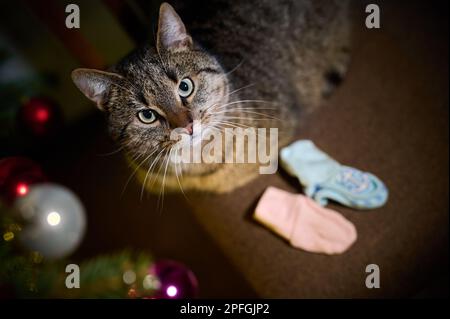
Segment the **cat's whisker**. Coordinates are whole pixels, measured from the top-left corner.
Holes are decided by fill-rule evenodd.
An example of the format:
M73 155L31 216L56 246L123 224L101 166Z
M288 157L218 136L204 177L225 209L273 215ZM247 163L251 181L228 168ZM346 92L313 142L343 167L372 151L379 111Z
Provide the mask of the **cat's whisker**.
M212 121L213 123L217 123L231 126L237 128L253 128L252 126L241 123L228 121Z
M136 162L136 161L140 160L141 157L145 156L145 154L137 152L133 153L135 154L130 155L130 158L132 162Z
M182 184L179 178L178 177L178 182L181 190L186 200L190 203L190 201L182 186ZM181 178L182 181L183 179L183 164L180 159L180 162L178 164L179 170L179 174ZM178 153L177 156L179 156Z
M235 128L249 128L253 129L254 127L242 124L243 123L237 123L226 121L211 121L210 123L216 123L231 126ZM256 130L256 133L258 137L262 137L266 138L265 133L261 132L258 130ZM220 132L221 134L224 128L223 126L220 126ZM216 125L212 124L211 126L215 126ZM282 129L281 132L283 132ZM240 125L242 126L239 126Z
M131 163L135 163L139 161L143 157L149 156L147 154L138 152L134 152L134 154L129 155L129 159L130 165L128 166L132 167ZM154 154L153 152L151 155Z
M151 181L151 185L150 188L153 189L156 181L157 181L159 176L160 176L162 168L164 167L165 159L167 158L163 158L163 155L161 154L159 161L162 159L162 163L159 164L159 167ZM161 194L160 194L158 195L158 199L157 206L159 207L160 198ZM168 151L167 150L166 147L164 150ZM165 154L167 155L167 151ZM156 165L155 168L156 170ZM160 192L161 193L161 189ZM162 185L161 186L162 188Z
M204 114L208 114L208 111L218 105L220 103L216 102L218 103L214 103L210 105L204 109L202 110Z
M243 58L234 68L222 75L225 77L226 77L234 72L243 64L244 60Z
M135 175L138 170L142 165L145 161L146 161L158 150L158 146L162 144L164 142L160 142L155 146L155 150L150 153L149 155L144 158L144 160L139 163L127 180L121 194L122 197L124 193L126 189L126 188L134 175ZM142 154L141 153L138 157L138 158L142 156Z
M179 152L178 154L179 146L172 146L174 150L176 155L177 155L177 159L174 166L175 166L175 170L176 172L177 165L177 163L180 170L180 176L183 177L183 168L181 164L182 164L181 161L179 163L178 160Z
M260 115L258 116L262 116L266 119L271 119L275 120L282 121L281 119L264 113L251 111L244 111L241 113ZM222 112L217 112L214 114L228 114L233 113L235 112L224 111L220 111ZM256 119L258 118L246 117L238 117L236 118L242 119L246 119L251 120ZM235 117L230 115L226 115L222 117L229 117L227 118Z
M251 120L256 119L263 119L267 121L272 121L281 122L282 120L274 116L267 114L246 113L246 112L237 113L231 112L220 112L216 113L212 113L205 117L205 121L211 120L229 119L233 119L246 122L251 122Z
M123 150L125 146L122 146L117 149L113 151L106 153L97 154L97 156L102 156L100 157L106 156L110 156L118 153Z
M276 106L276 103L274 102L262 100L236 100L238 101L234 101L220 105L217 109L218 110L228 107L232 105L248 103L258 103L271 104L275 104ZM238 109L237 107L236 109Z
M121 151L125 149L133 143L131 141L123 144L117 149L113 151L106 153L97 154L97 156L108 156L113 155L120 152Z
M165 167L160 194L158 197L158 202L157 206L158 206L160 210L160 214L161 214L163 210L164 200L165 182L167 171L168 166L172 147L169 147L166 152L165 155ZM161 195L161 189L162 191L162 198ZM164 159L163 161L163 166L164 164ZM160 199L161 197L161 201L160 203Z
M144 190L146 186L147 179L149 175L152 170L153 166L158 162L162 153L165 149L165 147L163 147L159 153L157 155L150 166L149 167L145 176L144 181L141 188L140 199L142 202L142 198L143 196ZM153 187L153 182L152 185Z
M251 87L255 85L255 83L251 83L253 84L246 85L238 89L236 89L224 96L227 97L231 96L231 95L243 90Z
M238 117L226 116L222 116L221 119L230 120L237 120L249 122L256 121L264 121L266 122L272 120L276 120L272 118L263 118L245 117ZM242 122L237 122L240 123Z
M219 132L222 132L222 127L217 125L218 124L215 124L207 123L207 128L210 129L215 130Z
M162 152L161 152L157 155L159 155L159 158L156 164L153 168L151 173L155 176L151 177L153 178L148 182L151 183L150 187L152 190L160 174L162 168L164 164L164 160ZM162 151L167 150L167 147L164 147ZM161 164L160 162L162 158L163 162ZM156 174L153 173L157 172L156 173Z
M176 156L175 165L174 164L176 178L181 191L185 198L189 201L189 200L186 195L183 188L181 183L180 180L177 167L181 168L180 169L180 174L182 174L181 160L179 163L178 160L179 155L177 151L175 152Z
M274 102L255 100L242 100L240 101L236 101L229 103L221 105L212 106L212 107L207 110L209 111L204 113L204 118L207 118L208 116L212 116L215 114L219 114L217 113L221 111L225 111L232 112L230 111L238 112L242 109L244 109L245 108L235 107L231 107L229 106L236 105L240 105L240 103L272 103ZM257 107L251 108L247 107L246 110L262 110L266 109L270 110L274 110L277 108L267 108Z
M256 85L253 83L248 85L247 85L235 90L231 92L224 96L227 97L228 97L240 91L253 86ZM203 110L203 111L205 114L211 109L218 105L219 104L218 102L210 105L204 109Z
M253 83L242 87L231 92L224 96L227 97L228 97L240 91L253 86L256 85ZM210 105L203 110L204 113L206 114L208 110L219 104L220 103L212 103L214 104Z
M259 116L268 119L281 120L281 119L276 117L269 114L258 112L249 111L235 112L223 111L221 111L214 114L220 116L240 117L243 119L252 119L252 117L248 116L246 116L246 114ZM240 115L243 114L245 115Z
M264 107L256 106L254 107L238 107L224 108L228 111L231 112L237 112L243 110L276 110L279 108L273 107L274 108L268 107Z

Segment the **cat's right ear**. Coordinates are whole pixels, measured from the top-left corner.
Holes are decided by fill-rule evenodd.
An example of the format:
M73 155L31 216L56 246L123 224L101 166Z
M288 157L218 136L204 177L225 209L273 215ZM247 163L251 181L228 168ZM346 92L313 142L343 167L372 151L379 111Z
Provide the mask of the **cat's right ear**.
M83 94L97 105L98 108L103 111L106 111L106 107L105 103L108 97L109 93L111 87L114 83L122 78L120 75L113 73L92 69L79 68L81 69L76 69L72 72L71 76L74 83Z
M181 51L186 50L192 48L193 44L192 37L188 34L185 26L181 19L174 9L170 4L163 2L160 7L159 14L158 30L157 35L157 50L177 51Z

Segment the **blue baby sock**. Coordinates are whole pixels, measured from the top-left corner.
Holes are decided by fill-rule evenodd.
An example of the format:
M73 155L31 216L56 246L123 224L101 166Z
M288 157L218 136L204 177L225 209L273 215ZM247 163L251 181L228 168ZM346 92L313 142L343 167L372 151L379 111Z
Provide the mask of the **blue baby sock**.
M383 182L373 175L348 166L341 165L325 153L317 148L311 140L300 140L282 149L280 154L282 167L290 174L296 176L305 188L305 194L324 206L328 203L328 200L333 200L347 206L360 209L373 209L381 206L387 201L388 195L388 191Z

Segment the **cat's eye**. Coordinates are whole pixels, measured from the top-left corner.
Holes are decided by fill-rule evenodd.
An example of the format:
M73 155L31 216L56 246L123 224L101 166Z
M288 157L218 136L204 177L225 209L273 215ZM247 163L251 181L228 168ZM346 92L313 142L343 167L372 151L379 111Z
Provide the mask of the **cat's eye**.
M157 120L157 116L155 112L149 109L147 109L139 111L138 116L139 120L145 124L151 124L155 122Z
M180 83L178 87L178 93L182 98L186 98L190 96L194 90L194 85L191 79L187 78L184 78Z

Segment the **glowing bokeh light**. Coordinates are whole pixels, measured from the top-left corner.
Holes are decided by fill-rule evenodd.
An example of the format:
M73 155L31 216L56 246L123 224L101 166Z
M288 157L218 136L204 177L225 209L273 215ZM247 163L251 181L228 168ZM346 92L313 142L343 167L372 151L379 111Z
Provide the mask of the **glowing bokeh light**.
M131 270L126 270L123 275L123 279L124 283L130 285L134 283L136 279L136 274L135 272Z
M47 221L49 225L54 226L58 225L60 223L61 219L61 217L59 213L55 212L50 212L47 216Z
M49 118L49 113L47 109L43 108L38 108L40 109L36 110L35 116L37 121L42 122L46 122Z
M169 297L175 297L177 295L178 291L178 289L174 286L172 285L167 288L166 292Z
M143 287L146 289L159 289L161 285L158 279L154 276L149 274L150 275L146 275L143 281Z
M14 239L14 233L10 231L8 232L7 232L3 235L3 239L6 241L12 241L10 240Z
M28 187L27 185L23 183L19 183L16 188L16 192L19 196L23 196L27 194L28 192Z

